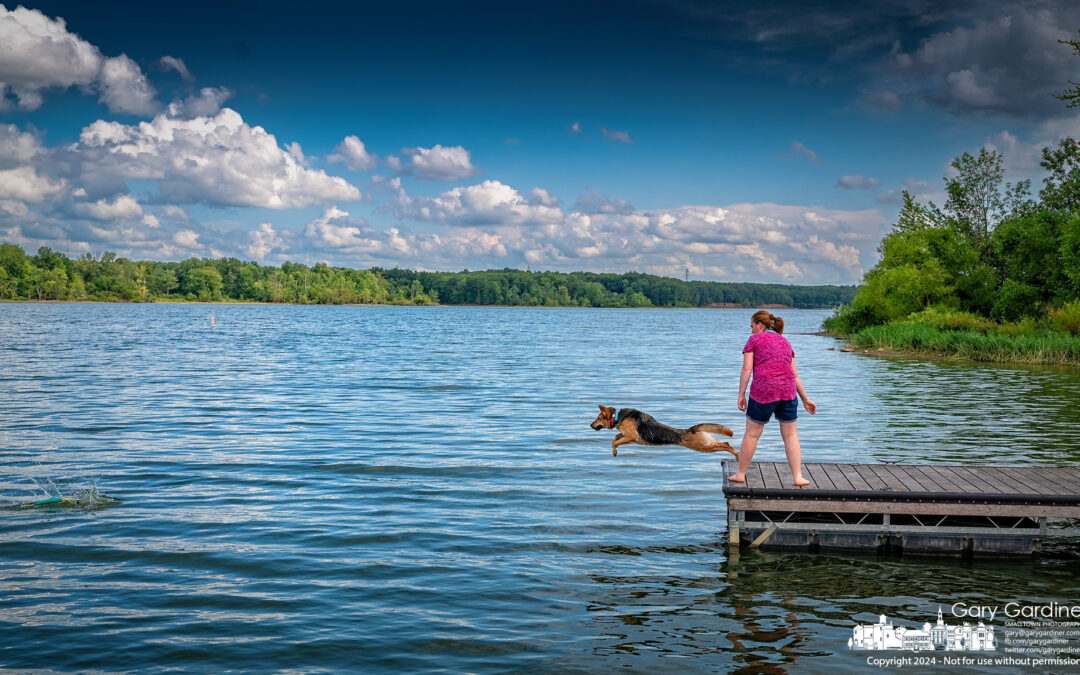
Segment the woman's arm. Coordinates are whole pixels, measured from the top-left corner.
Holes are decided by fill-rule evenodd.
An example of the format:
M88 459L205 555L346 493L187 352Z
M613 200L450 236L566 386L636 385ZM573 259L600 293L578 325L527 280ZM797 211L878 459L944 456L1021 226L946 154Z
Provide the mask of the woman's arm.
M805 409L812 415L816 413L816 404L809 400L804 387L798 375L794 359L792 359L791 365L793 373L795 376L795 382L798 395L802 401Z
M740 411L745 411L747 407L747 402L745 396L746 389L753 371L754 356L753 352L744 352L744 360L740 376L738 403L738 407Z

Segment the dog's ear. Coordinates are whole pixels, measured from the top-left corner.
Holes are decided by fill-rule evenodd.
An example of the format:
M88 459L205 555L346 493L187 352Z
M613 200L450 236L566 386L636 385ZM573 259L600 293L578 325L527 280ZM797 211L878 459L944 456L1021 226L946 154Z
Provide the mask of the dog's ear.
M598 404L598 406L601 411L605 411L606 409L604 405L602 404Z
M604 412L606 416L611 417L615 414L615 409L602 406L601 407L601 408Z

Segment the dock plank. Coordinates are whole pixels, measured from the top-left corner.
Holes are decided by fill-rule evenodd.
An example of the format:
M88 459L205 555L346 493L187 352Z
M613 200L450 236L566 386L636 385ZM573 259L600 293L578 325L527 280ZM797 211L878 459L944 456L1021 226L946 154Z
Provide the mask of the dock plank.
M1013 494L1038 494L1038 491L1026 485L1012 480L1005 476L998 475L992 472L987 471L985 467L978 466L976 467L968 467L967 470L974 475L976 475L983 481L999 488L1001 492Z
M844 473L835 463L826 463L821 465L836 489L852 491L857 490Z
M1062 472L1056 471L1041 471L1036 467L1017 467L1015 470L1018 476L1026 480L1040 480L1046 484L1055 486L1060 490L1062 494L1080 494L1080 478L1074 479Z
M981 467L977 469L981 474L993 477L1005 484L1013 486L1018 494L1025 495L1056 495L1063 489L1046 481L1039 475L1030 473L1023 476L1014 471L1001 469L994 467Z
M890 491L896 491L905 492L910 491L908 487L889 471L887 465L866 465L887 487Z
M824 465L816 463L803 463L802 468L804 477L811 481L811 486L831 490L840 489L837 488L825 469Z
M873 489L851 464L837 464L836 466L840 469L851 484L855 490L866 491L872 491Z
M990 467L978 467L974 470L986 480L996 480L1002 485L1008 487L1009 491L1020 494L1058 494L1059 489L1049 487L1040 480L1023 481L1017 478L1013 473Z
M949 465L949 467L940 467L936 469L953 477L953 482L962 487L964 492L973 495L981 495L987 492L1001 492L1002 490L993 485L988 484L979 477L966 470L962 467L957 467L957 465Z
M1080 468L1066 467L1058 467L1057 470L1061 472L1062 477L1067 477L1076 480L1080 480Z
M872 491L892 490L888 484L875 473L871 467L873 465L857 464L854 467L856 471L868 484Z
M760 466L751 465L748 469L745 476L746 485L756 488L764 488L765 484L761 474Z
M759 483L762 488L767 487L767 482L765 479L765 474L760 464L752 464L748 472L756 469L757 477Z
M775 462L771 462L762 464L762 472L767 487L773 489L781 489L785 487L779 473Z
M888 469L902 481L908 488L911 492L937 492L941 490L935 482L918 472L909 470L909 465L888 465Z
M1034 474L1045 477L1047 481L1062 487L1066 494L1080 493L1080 475L1074 477L1066 472L1060 471L1056 468L1050 471L1042 471L1037 467L1022 467L1021 470L1026 475Z
M1080 470L1074 470L1066 468L1055 468L1053 472L1048 475L1056 483L1062 486L1071 492L1076 491L1080 491ZM1034 467L1022 467L1025 469L1037 469Z
M934 466L918 465L911 465L908 470L919 472L928 479L932 480L934 484L938 486L941 492L962 493L963 489L953 481L943 472L936 471Z

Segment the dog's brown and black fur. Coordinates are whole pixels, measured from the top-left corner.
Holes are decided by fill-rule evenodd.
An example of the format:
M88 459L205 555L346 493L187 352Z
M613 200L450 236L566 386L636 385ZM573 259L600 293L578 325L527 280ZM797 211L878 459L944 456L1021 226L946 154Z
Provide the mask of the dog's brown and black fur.
M661 423L651 416L635 409L627 408L617 410L599 404L600 413L590 426L595 430L615 429L619 432L612 442L612 454L617 457L617 449L620 445L629 444L654 445L680 445L699 452L727 451L738 457L738 453L729 443L716 440L709 433L733 436L733 431L724 425L707 423L694 425L688 429L674 428Z

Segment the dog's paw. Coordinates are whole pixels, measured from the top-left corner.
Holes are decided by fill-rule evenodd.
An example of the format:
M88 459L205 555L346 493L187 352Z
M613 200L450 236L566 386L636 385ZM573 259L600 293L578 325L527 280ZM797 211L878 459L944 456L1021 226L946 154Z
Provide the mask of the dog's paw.
M613 446L612 449L612 453L613 457L616 456L617 456L617 448Z

